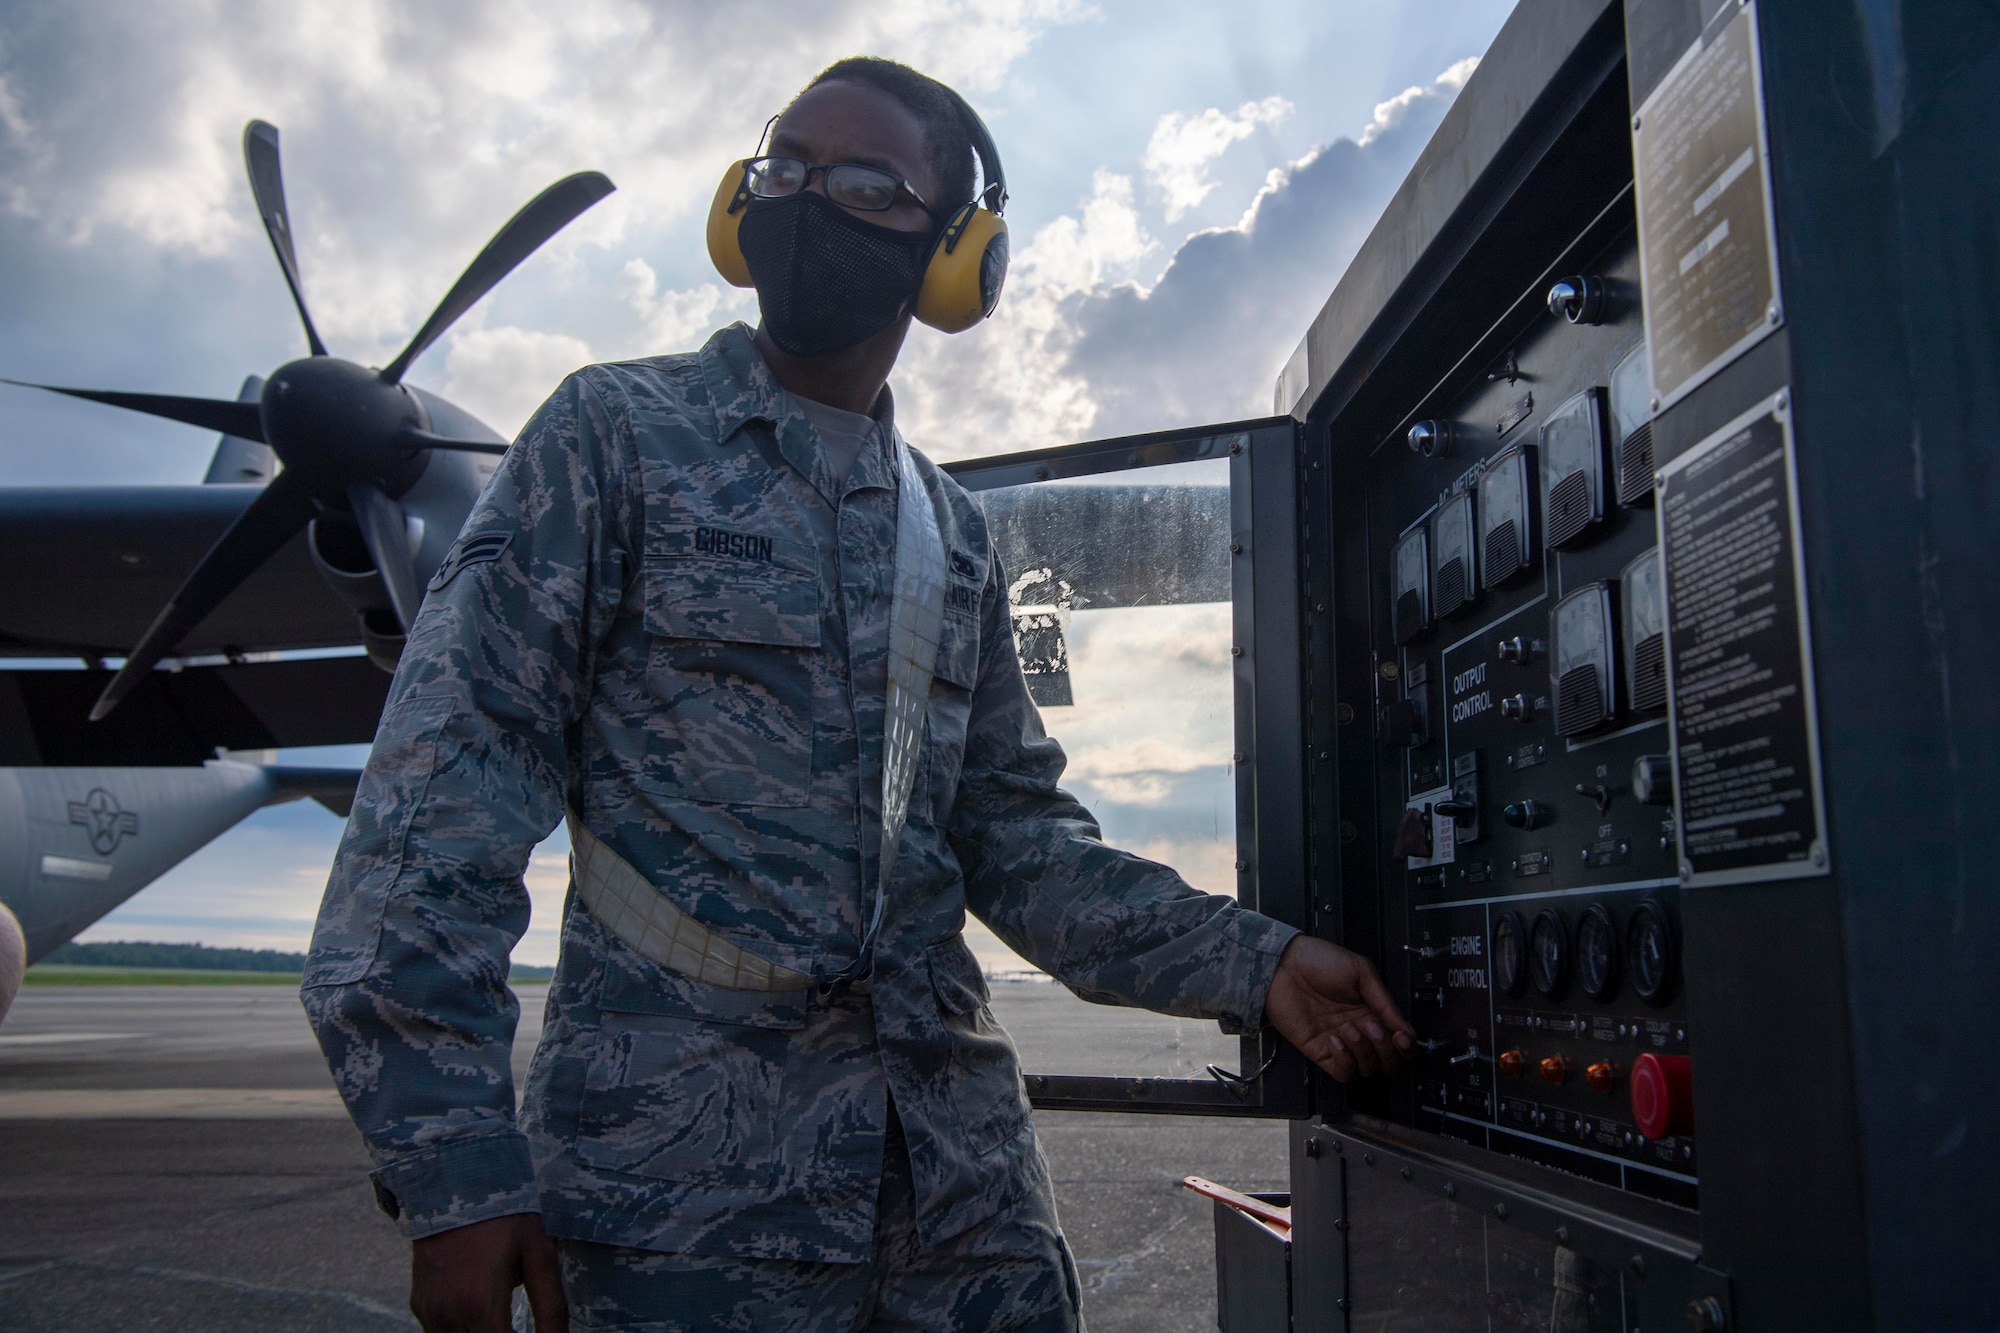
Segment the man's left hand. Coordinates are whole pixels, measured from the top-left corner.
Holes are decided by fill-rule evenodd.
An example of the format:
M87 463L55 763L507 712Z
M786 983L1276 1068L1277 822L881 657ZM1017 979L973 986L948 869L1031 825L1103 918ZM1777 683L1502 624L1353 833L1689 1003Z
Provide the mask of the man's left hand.
M1266 999L1266 1022L1339 1082L1372 1075L1394 1067L1414 1049L1414 1032L1384 987L1372 962L1346 949L1315 937L1300 934L1287 945Z

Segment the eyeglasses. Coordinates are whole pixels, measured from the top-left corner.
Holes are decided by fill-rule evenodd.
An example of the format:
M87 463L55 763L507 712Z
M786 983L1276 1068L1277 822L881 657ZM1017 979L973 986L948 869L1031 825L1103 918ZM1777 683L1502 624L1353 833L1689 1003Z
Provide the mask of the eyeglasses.
M827 197L843 207L867 212L886 211L894 205L900 192L905 192L928 212L930 206L907 180L880 169L857 163L821 164L783 156L762 156L747 161L746 186L752 196L775 199L793 195L807 188L814 172L822 175Z

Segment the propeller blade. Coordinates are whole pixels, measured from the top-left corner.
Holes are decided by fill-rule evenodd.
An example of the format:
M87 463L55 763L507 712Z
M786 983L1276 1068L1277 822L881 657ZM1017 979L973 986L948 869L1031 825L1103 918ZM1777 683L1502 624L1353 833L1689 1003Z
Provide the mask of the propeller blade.
M183 638L265 562L313 519L317 510L303 482L288 469L269 483L209 550L163 608L91 710L91 722L107 716Z
M23 387L31 387L153 415L260 443L266 443L258 404L176 396L60 387L0 378L0 382Z
M243 138L245 162L255 202L284 275L305 331L312 356L329 354L315 328L304 297L283 185L278 130L266 122L254 119L246 125Z
M505 442L472 440L442 436L411 426L398 431L395 442L402 448L411 452L428 449L501 455L507 452L509 445Z
M387 590L397 617L407 633L423 599L423 590L416 576L410 552L406 518L401 504L374 485L366 482L349 483L346 493L364 541Z
M616 188L601 172L579 172L556 182L532 200L501 228L472 262L411 341L380 374L386 382L399 382L410 366L441 334L495 285L565 225Z

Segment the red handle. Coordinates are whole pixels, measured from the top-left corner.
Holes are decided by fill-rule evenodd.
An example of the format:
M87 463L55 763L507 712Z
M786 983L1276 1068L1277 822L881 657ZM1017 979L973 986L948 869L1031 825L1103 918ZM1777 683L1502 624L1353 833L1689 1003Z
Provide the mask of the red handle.
M1241 1192L1197 1176L1183 1178L1183 1186L1251 1216L1288 1234L1292 1225L1290 1207L1271 1204Z

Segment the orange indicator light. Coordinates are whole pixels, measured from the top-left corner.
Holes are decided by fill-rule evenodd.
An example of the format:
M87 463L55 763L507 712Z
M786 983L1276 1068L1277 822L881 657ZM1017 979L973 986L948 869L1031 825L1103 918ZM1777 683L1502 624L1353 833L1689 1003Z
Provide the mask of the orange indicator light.
M1591 1063L1585 1070L1585 1080L1589 1087L1600 1094L1610 1094L1613 1090L1615 1079L1615 1068L1609 1060Z
M1500 1072L1511 1077L1519 1077L1524 1073L1525 1063L1522 1051L1516 1047L1498 1054L1497 1061Z
M1551 1084L1561 1085L1565 1080L1569 1070L1569 1061L1563 1055L1551 1055L1540 1061L1539 1070L1542 1077Z

